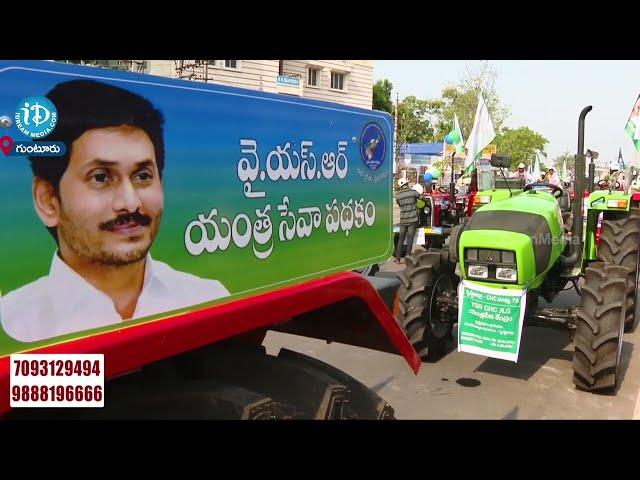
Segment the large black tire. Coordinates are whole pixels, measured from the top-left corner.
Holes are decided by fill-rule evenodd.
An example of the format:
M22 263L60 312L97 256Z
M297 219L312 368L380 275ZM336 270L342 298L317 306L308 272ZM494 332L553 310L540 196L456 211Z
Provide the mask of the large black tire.
M382 398L374 391L346 373L332 366L312 357L307 356L297 352L282 348L279 352L278 357L288 360L297 362L302 365L306 365L310 368L320 370L341 383L347 386L349 390L348 401L346 411L346 418L356 420L394 420L394 409Z
M159 419L204 420L250 419L325 419L329 420L370 419L394 419L394 410L373 391L345 373L325 363L298 353L281 349L279 356L268 355L263 347L224 342L195 350L145 367L141 371L108 381L105 385L105 409L17 409L9 412L5 418L48 419Z
M295 418L296 408L274 400L264 394L246 389L240 386L206 379L186 379L176 376L174 367L167 361L160 361L135 373L116 378L105 383L104 408L68 408L16 409L9 412L5 418L34 420L40 419L145 420L258 420Z
M582 288L581 302L578 309L576 330L574 338L573 381L578 388L591 391L615 390L619 382L620 373L619 369L627 302L626 296L628 277L628 268L617 265L610 265L599 261L588 266L585 271L585 282Z
M208 380L192 380L141 386L128 386L127 391L110 389L108 382L104 408L85 413L85 418L106 419L157 420L260 420L293 418L294 408L275 401L264 394L248 390L239 386L226 384Z
M232 385L236 385L248 390L259 393L281 404L294 407L293 419L337 420L344 419L348 400L348 387L318 369L311 369L306 365L296 360L285 359L266 354L264 347L230 343L214 345L189 354L186 368L180 370L187 378L198 379L210 379Z
M459 259L458 260L458 255L459 241L462 234L464 230L464 225L460 224L453 227L449 236L449 258L452 263L457 263Z
M396 298L396 317L410 341L422 359L428 361L436 361L441 358L446 351L447 343L452 340L452 328L455 321L453 312L443 316L435 305L436 301L445 291L456 292L459 279L454 273L455 265L448 261L443 261L444 256L439 250L414 253L407 257L405 270L397 274L401 283Z
M610 264L626 266L629 270L628 276L629 280L627 296L627 312L625 322L625 332L634 331L640 319L635 315L636 289L640 255L639 256L640 238L640 208L631 208L628 214L605 212L601 230L600 243L597 250L597 260Z

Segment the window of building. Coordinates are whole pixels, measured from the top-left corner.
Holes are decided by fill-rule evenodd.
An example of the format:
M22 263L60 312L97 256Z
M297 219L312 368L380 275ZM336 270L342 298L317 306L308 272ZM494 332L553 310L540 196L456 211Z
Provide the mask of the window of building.
M145 72L147 68L147 60L61 60L64 62L106 68L125 71Z
M307 85L310 86L320 86L320 69L310 67L308 70L308 74Z
M237 69L237 60L225 60L225 67L228 68Z
M343 73L335 72L331 72L331 89L340 90L345 90L345 74Z

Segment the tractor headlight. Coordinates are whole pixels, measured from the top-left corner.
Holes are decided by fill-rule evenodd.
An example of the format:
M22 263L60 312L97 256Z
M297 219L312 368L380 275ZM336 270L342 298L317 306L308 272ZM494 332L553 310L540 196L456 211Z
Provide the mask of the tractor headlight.
M484 279L488 278L488 267L484 265L470 265L468 271L469 278L470 277L478 278L482 278Z
M484 195L477 197L476 203L482 204L486 204L491 202L491 196L485 195Z
M502 281L515 282L517 281L517 269L513 268L497 267L496 270L496 280Z
M464 251L464 261L468 277L478 279L485 279L490 282L511 282L516 283L518 280L518 276L515 252L506 250L474 248L466 248Z

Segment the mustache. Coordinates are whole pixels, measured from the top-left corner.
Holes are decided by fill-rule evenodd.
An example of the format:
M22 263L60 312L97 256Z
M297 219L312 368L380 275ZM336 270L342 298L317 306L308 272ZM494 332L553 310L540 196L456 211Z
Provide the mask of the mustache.
M152 222L152 218L150 216L143 214L136 210L135 212L131 213L123 213L119 215L115 218L99 225L99 229L109 231L114 231L117 226L122 225L133 222L143 226L148 226Z

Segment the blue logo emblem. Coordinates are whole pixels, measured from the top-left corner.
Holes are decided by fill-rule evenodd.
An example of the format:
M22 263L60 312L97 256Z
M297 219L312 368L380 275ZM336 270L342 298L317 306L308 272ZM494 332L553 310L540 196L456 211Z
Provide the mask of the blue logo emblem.
M365 126L361 135L360 144L360 150L361 156L365 164L369 169L374 170L378 169L384 160L386 151L386 142L383 130L381 128L377 123L370 123Z
M32 138L42 138L53 132L58 120L58 116L56 108L52 102L45 97L38 96L24 98L17 106L14 118L16 127L26 136Z

